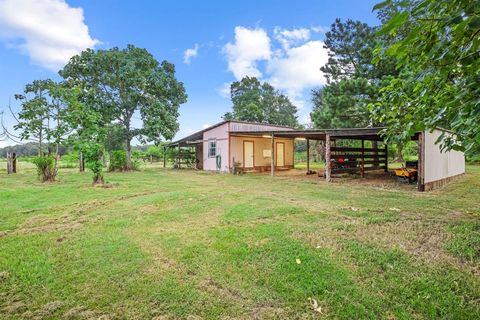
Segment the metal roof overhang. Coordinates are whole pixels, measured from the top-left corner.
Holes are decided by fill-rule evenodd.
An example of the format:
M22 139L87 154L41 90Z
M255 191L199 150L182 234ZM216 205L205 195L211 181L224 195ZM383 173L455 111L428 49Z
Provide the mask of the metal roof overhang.
M271 137L272 133L275 137L284 138L302 138L314 140L325 140L328 134L333 139L349 139L360 140L362 139L367 140L382 141L384 140L381 134L383 127L375 127L373 128L358 128L336 129L326 129L304 130L282 131L247 131L231 132L231 135L259 136L263 136L267 135Z

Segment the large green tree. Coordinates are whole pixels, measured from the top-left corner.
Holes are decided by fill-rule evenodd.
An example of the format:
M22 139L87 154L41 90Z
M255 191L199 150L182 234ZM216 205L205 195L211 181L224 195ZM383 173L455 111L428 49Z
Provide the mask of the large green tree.
M233 111L225 114L223 118L226 120L233 120L231 119L246 121L274 124L294 127L298 127L297 113L297 109L287 96L276 90L267 82L262 82L256 78L247 76L240 81L233 82L230 89L231 93L231 100L233 104Z
M178 109L180 105L186 102L187 96L183 84L176 79L174 65L166 61L159 62L146 50L129 45L124 49L115 48L95 51L90 49L83 51L80 55L74 56L64 68L60 71L60 75L73 85L81 87L84 93L82 100L88 107L102 115L105 123L113 122L123 126L127 159L127 169L132 169L131 148L131 142L134 137L142 141L159 141L163 138L167 140L173 138L179 127L177 119L179 115ZM138 115L141 121L141 125L137 127L133 125L133 118Z
M388 138L394 141L407 140L416 131L434 128L440 126L453 130L457 134L455 139L452 135L441 137L443 147L469 151L479 147L480 141L480 2L468 0L418 0L412 8L406 7L400 8L385 24L379 32L380 37L385 35L394 37L405 28L406 23L410 26L405 37L396 39L386 50L379 50L378 57L391 56L397 60L397 68L403 71L401 75L390 80L382 89L382 96L372 109L376 119L389 125L386 131ZM391 5L393 1L383 1L375 6L375 9L380 10Z
M382 40L376 37L376 29L362 22L349 19L344 22L337 18L332 25L330 31L326 33L325 46L329 51L329 60L321 69L328 81L326 86L312 91L312 100L314 107L311 116L313 122L316 127L361 127L374 124L367 105L376 100L379 90L379 85L384 77L388 75L396 74L392 58L385 58L375 65L372 61L375 49Z

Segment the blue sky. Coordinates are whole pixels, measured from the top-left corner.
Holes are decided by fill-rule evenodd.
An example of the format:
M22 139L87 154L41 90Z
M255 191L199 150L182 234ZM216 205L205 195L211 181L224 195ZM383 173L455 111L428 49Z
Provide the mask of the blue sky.
M58 78L55 71L72 55L87 47L101 48L124 47L129 43L146 48L159 60L168 60L176 65L178 79L184 83L189 97L188 102L180 107L180 130L176 137L185 135L220 121L223 114L231 109L227 88L229 84L245 75L254 75L268 81L288 95L299 106L299 120L306 123L311 107L309 100L311 89L322 85L325 81L318 68L326 61L327 53L323 46L324 33L336 17L358 19L373 25L378 23L371 10L376 1L365 0L307 1L188 1L38 0L0 0L0 110L8 105L9 97L21 91L25 84L35 79ZM14 122L6 116L6 124L10 125ZM18 105L14 100L11 105L18 110Z

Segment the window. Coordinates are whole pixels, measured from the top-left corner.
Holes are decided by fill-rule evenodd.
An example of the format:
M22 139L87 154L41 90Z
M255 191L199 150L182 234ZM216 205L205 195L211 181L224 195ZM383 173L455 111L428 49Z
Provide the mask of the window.
M208 144L208 156L209 158L216 157L216 139L209 139Z

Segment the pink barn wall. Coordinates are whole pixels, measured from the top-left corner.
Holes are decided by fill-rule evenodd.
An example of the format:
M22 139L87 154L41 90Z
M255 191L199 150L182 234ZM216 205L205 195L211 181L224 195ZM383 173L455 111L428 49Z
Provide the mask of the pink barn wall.
M217 142L217 155L221 155L221 167L220 171L225 172L229 172L229 131L228 133L229 126L228 122L220 126L214 128L203 133L203 163L204 165L203 170L212 171L216 171L216 157L208 158L208 139L215 138Z

